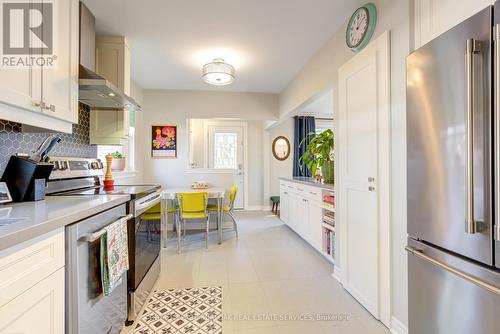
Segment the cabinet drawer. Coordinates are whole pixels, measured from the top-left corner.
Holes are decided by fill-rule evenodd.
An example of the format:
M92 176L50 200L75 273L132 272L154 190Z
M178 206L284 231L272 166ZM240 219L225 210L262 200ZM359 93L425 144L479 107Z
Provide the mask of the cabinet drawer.
M309 198L316 201L321 201L322 199L322 189L317 187L306 187L304 195Z
M65 250L64 227L57 230L31 240L25 242L0 252L0 307L64 266L65 256L64 258Z
M294 187L295 193L296 193L302 197L303 197L314 200L319 201L321 200L321 196L322 192L321 193L321 188L308 186L306 185L300 184L296 184Z

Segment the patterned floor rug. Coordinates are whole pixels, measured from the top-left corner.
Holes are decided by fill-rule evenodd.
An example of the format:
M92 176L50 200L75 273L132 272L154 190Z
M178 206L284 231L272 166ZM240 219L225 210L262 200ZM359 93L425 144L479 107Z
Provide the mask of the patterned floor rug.
M203 287L201 288L192 288L161 290L155 290L150 296L146 306L137 320L134 329L134 334L202 334L222 334L222 287Z

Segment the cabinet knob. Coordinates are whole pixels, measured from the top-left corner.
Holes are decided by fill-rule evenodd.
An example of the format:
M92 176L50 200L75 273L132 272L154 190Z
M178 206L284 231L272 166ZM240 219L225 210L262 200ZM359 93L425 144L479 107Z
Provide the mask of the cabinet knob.
M375 187L371 186L369 186L368 189L368 191L373 192L375 191Z
M50 111L55 112L56 108L56 106L52 104L48 105L50 104L46 104L44 102L42 107L46 110Z
M368 182L375 182L375 178L373 177L368 177Z
M37 107L43 107L42 103L43 104L40 100L40 102L34 101L33 101L33 105Z

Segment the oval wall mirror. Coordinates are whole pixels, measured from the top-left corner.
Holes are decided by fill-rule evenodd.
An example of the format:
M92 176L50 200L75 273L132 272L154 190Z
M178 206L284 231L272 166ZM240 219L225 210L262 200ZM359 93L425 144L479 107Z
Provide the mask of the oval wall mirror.
M272 144L272 150L274 157L278 160L283 161L287 159L289 157L291 149L289 140L285 137L283 136L279 136L274 139L274 140Z

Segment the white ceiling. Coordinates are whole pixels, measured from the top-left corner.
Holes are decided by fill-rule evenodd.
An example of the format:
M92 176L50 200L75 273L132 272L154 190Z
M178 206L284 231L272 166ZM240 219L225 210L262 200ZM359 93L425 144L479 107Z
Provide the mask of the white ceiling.
M212 89L236 91L280 93L298 72L344 22L361 1L349 0L136 0L83 0L96 17L98 34L123 35L128 38L132 51L132 77L145 89L178 89L201 90ZM215 57L223 57L236 68L236 80L234 84L224 87L211 87L201 80L201 66Z

